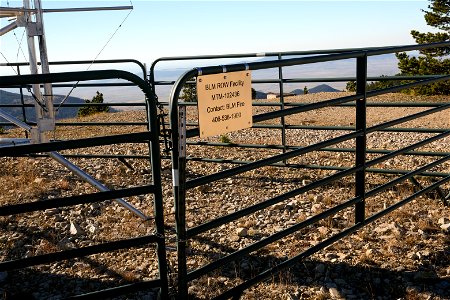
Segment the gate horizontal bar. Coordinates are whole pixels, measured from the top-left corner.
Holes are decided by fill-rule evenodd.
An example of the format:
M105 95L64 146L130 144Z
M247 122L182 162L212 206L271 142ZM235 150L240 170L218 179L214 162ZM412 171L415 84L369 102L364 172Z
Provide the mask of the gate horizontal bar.
M443 105L427 110L417 113L406 116L395 120L390 121L377 125L371 127L367 127L366 130L367 134L399 124L419 118L428 115L448 109L450 109L450 104L445 104L447 105ZM450 75L449 78L450 80Z
M301 187L256 204L245 208L225 216L218 217L213 220L190 229L186 230L186 236L189 238L224 224L230 222L258 211L280 202L322 186L336 180L352 174L363 168L362 166L349 168L334 174Z
M273 119L287 116L298 113L335 105L344 103L360 99L362 95L353 95L315 103L305 105L266 113L253 116L253 123L256 123ZM391 92L396 92L405 89L428 84L445 80L450 80L450 75L446 76L441 76L413 83L401 85L394 87L367 92L367 97L372 97ZM189 138L199 136L199 128L191 129L186 132L186 137ZM430 110L428 114L448 108L450 104L446 105L442 105L436 108L438 110L434 111ZM421 113L413 115L416 117L405 117L403 122L419 117ZM384 127L379 125L380 129L386 128L392 126L388 121ZM394 120L391 124L399 124L398 120ZM201 70L205 73L205 68ZM427 113L422 114L427 116ZM378 128L373 130L379 130Z
M77 205L115 199L116 198L127 197L144 194L154 193L155 189L155 185L147 185L138 187L119 189L121 190L114 190L74 196L68 197L48 199L33 202L10 205L0 207L0 216L6 216L37 211L46 209Z
M59 141L48 143L34 144L0 148L0 156L17 156L34 153L47 152L81 148L124 143L132 143L149 141L151 138L151 132L140 132L138 133L134 133L108 136L104 136L92 138L80 139L75 140Z
M335 206L308 219L283 230L277 232L272 235L254 243L242 249L238 250L207 265L197 269L187 274L187 280L191 281L228 263L242 257L267 245L315 223L337 213L342 210L347 208L361 201L362 197L355 197L345 202ZM450 159L450 156L432 163L383 185L372 190L367 193L366 197L372 196L406 180L411 177L442 163Z
M259 149L261 148L266 149L271 149L275 150L284 149L283 145L271 145L251 144L229 143L221 143L198 141L193 142L187 142L188 145L209 146L229 147ZM405 155L426 156L444 156L449 154L450 152L442 152L438 151L434 152L428 151L409 151L405 153ZM347 152L351 153L356 151L355 148L323 148L319 151L336 152ZM389 153L394 150L382 149L378 149L366 149L367 153L376 154L382 154ZM288 145L285 149L295 149L299 147L294 145ZM432 132L435 133L445 133L449 130L443 129L438 132ZM187 159L201 160L202 159L190 156ZM221 159L217 159L217 162L223 161ZM226 159L225 159L226 162L231 161Z
M145 80L146 76L146 68L144 64L139 61L135 59L108 59L104 60L101 59L97 60L88 60L66 61L52 61L47 63L50 65L67 65L98 64L107 64L128 63L132 63L138 65L142 71L142 75ZM30 62L15 62L13 63L0 63L0 66L28 66ZM41 65L41 62L37 62L38 65ZM75 79L71 81L78 81ZM106 79L110 79L112 78L108 78Z
M140 291L148 289L159 288L161 287L162 283L161 279L156 279L152 280L145 281L132 283L107 289L97 291L68 297L67 299L91 299L96 300L100 299L118 297L116 296L130 293L134 293Z
M205 176L191 180L186 182L186 188L188 189L212 182L232 176L236 175L261 167L265 166L284 160L291 158L316 150L351 139L361 135L362 133L358 131L331 139L324 141L311 145L298 148L288 152L277 155L257 161L251 163L247 165L237 167L232 169L219 172L215 174Z
M63 103L61 104L57 102L54 103L55 106L66 107L82 107L87 106L85 107L92 106L100 107L109 106L113 107L118 106L128 106L132 107L137 106L143 106L147 105L143 102L117 102L95 103ZM28 107L33 108L35 104L28 104L24 103L26 104L0 104L0 107L12 108L17 107Z
M148 125L148 123L142 122L55 122L55 124L62 127L67 126L144 126ZM26 122L26 124L31 125L37 125L37 123L35 122ZM11 123L0 123L0 125L11 126Z
M146 236L116 241L80 248L51 253L3 262L0 263L0 271L6 271L38 265L52 263L63 260L72 259L105 252L118 250L132 247L136 247L151 243L156 243L160 242L162 238L155 235Z
M284 128L288 130L288 129L295 130L299 129L304 130L322 130L345 131L354 131L356 127L352 126L322 126L300 125L285 125ZM445 129L435 128L408 128L397 127L393 128L386 128L377 131L386 132L406 132L429 133L438 133L445 132ZM253 124L251 128L256 129L283 129L283 125L269 124ZM193 137L197 133L198 129L193 129L192 128L193 132L189 134L189 137ZM198 123L189 122L185 125L198 127ZM439 105L434 105L430 107L436 107ZM203 141L199 141L196 143L200 143ZM186 143L192 143L191 141Z
M326 239L303 252L287 260L282 262L250 279L239 285L212 299L227 299L240 294L245 290L271 276L285 269L323 249L358 230L382 217L388 213L406 204L413 200L419 196L431 191L443 184L450 181L450 176L445 178L410 196L377 214L371 216L365 219L365 221L356 224L331 237Z
M329 166L309 164L290 164L276 163L269 166L272 166L289 168L306 169L312 169L331 170L338 171L347 170L349 167ZM198 161L202 161L216 163L246 164L253 162L253 161L230 160L222 159L205 159L193 157L188 157L187 160ZM395 174L405 174L409 172L408 170L398 169L385 169L371 168L367 168L366 172L370 173ZM425 172L420 174L421 176L432 177L447 177L450 173L436 172ZM440 156L445 156L449 154L447 152L443 155L437 155Z
M422 176L426 173L425 171L433 167L437 166L446 162L450 160L450 155L449 155L419 168L413 171L408 172L401 176L380 186L366 192L366 197L371 197L391 187L416 175L420 175ZM450 176L450 174L444 174L447 176L441 176L444 177L444 178Z
M354 167L352 168L347 168L340 172L332 175L291 191L262 202L225 216L217 218L216 219L187 230L186 233L188 238L199 234L206 231L242 217L275 204L293 197L300 194L324 185L336 180L354 173L363 168L361 167ZM377 164L392 158L412 149L423 146L425 144L432 142L450 135L450 130L448 132L411 145L402 149L394 151L381 157L366 162L366 167ZM444 158L437 161L447 161Z

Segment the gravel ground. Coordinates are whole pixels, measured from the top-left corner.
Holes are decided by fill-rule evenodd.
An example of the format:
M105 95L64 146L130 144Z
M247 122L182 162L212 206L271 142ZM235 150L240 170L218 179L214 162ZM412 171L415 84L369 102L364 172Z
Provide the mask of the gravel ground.
M405 206L292 266L287 270L249 289L241 298L250 299L450 299L450 211L434 192L415 199ZM143 222L115 202L109 201L0 218L0 260L5 261L147 234L154 231L153 222ZM14 271L0 273L0 295L5 299L57 299L79 293L157 277L157 267L154 246L102 254ZM319 169L265 167L189 190L187 194L187 224L190 228L331 175L337 171L323 169L329 166L351 167L355 158L352 153L316 151L287 161L294 164L323 166ZM354 177L348 176L323 187L311 190L207 232L188 242L187 268L193 270L341 203L354 196ZM190 282L189 293L192 298L208 299L276 264L294 256L352 225L355 210L351 207L267 246L233 263ZM93 192L92 188L49 158L0 158L0 204L4 205ZM148 159L128 159L127 165L113 159L70 158L76 164L112 189L146 184L151 181ZM323 109L286 118L286 124L354 126L355 121L354 108L341 107ZM162 174L168 257L172 285L175 281L176 262L173 202L170 161L163 160ZM195 146L188 146L188 156L252 161L271 156L281 150ZM370 149L398 149L434 135L430 133L376 132L368 136L367 144ZM415 187L410 181L406 181L366 200L366 216L371 215L414 193ZM124 128L119 126L87 127L61 127L53 135L57 139L107 135L146 129L138 126ZM276 145L280 140L280 131L272 129L247 129L227 134L227 138L234 143ZM326 130L303 130L286 130L289 145L304 146L346 133ZM64 153L145 155L149 151L142 145L123 144L62 152ZM367 117L369 126L421 111L425 108L368 108ZM403 155L386 161L373 167L387 169L415 169L434 160L434 157ZM450 118L448 110L406 123L400 127L450 128ZM233 166L228 163L220 164L189 160L188 165L188 179L220 172ZM146 116L140 110L88 116L81 121L144 121ZM450 97L418 97L390 94L369 100L377 102L450 102ZM153 214L152 196L142 195L126 199L149 216ZM321 93L288 98L286 102L311 102L334 98L345 93ZM368 173L366 189L372 189L399 176L386 174ZM417 149L423 151L450 152L450 137ZM120 299L155 299L157 293L151 291L136 293ZM433 171L450 173L450 161L435 167ZM352 140L334 146L339 148L354 147ZM425 186L432 181L426 177L417 177L418 182ZM20 133L11 130L5 137L17 137ZM270 109L254 107L255 115ZM441 187L446 194L450 191L450 183ZM191 108L188 115L194 120L196 112ZM221 137L213 137L206 140L218 142ZM368 154L368 159L376 158L380 154Z

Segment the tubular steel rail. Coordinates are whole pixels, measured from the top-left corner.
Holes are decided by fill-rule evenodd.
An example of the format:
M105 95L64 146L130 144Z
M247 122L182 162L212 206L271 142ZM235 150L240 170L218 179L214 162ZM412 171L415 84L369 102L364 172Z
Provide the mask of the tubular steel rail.
M158 86L173 86L177 81L157 80L157 66L162 63L169 62L197 61L201 63L217 60L225 60L271 58L280 60L291 57L304 57L322 54L334 54L367 51L382 51L375 55L394 53L398 49L398 51L408 51L414 48L414 46L397 46L362 48L354 48L323 50L276 52L256 53L213 55L169 57L163 57L156 60L151 64L149 75L150 82L154 87L155 93ZM296 146L288 145L285 132L290 129L321 130L346 131L355 130L355 126L323 126L286 124L282 115L278 124L254 124L252 128L279 129L281 136L281 143L277 145L266 145L230 143L220 143L196 141L187 141L189 145L217 146L235 148L252 148L257 149L263 147L269 149L282 149L286 151ZM289 107L304 106L305 104L287 102L283 93L284 84L293 83L334 82L342 82L355 81L357 77L329 77L307 78L283 78L282 67L278 67L277 79L252 79L252 85L268 83L278 84L279 102L263 102L253 101L253 106L264 107L277 107L281 109ZM394 81L409 80L413 81L431 79L437 75L424 75L422 76L366 76L367 82L374 81ZM418 103L385 103L367 102L366 107L435 107L442 104L424 102ZM385 132L409 132L432 133L442 133L446 129L433 128L390 127L379 130ZM342 148L327 147L320 150L326 152L343 152ZM199 157L188 157L187 160L204 161L210 162L215 160ZM450 154L450 152L442 153L426 152L416 153L418 155L441 155ZM181 106L197 106L196 102L180 102ZM198 127L198 122L187 122L187 128ZM367 149L367 153L382 153L384 150L374 149ZM351 107L357 104L349 102L338 105L345 107ZM322 166L323 169L330 169L339 170L339 166ZM372 168L371 172L386 173L384 169ZM159 103L163 106L169 106L169 102L158 99ZM301 167L309 167L315 169L322 167L311 165ZM245 163L247 162L234 159L233 163ZM355 148L347 148L348 152L355 152ZM406 170L397 170L392 173L396 174ZM190 80L186 83L194 84ZM165 125L169 125L167 119ZM226 160L220 160L226 164Z
M147 77L147 71L144 64L134 59L116 59L112 60L104 60L90 61L86 60L82 61L61 61L49 62L49 65L56 66L83 65L89 65L93 64L100 65L109 64L113 65L122 64L131 64L136 65L138 69L142 72L141 78L145 80ZM99 106L122 107L135 107L148 108L144 102L115 102L113 103L79 103L62 103L64 104L55 103L56 107L64 109L65 108L75 108L84 106L89 107ZM88 88L99 87L103 88L118 87L137 86L131 82L95 83L78 83L64 83L54 84L52 88ZM60 122L56 121L56 126L133 126L139 125L142 126L146 126L147 122L88 122ZM36 125L36 122L33 122L27 119L26 108L34 107L34 104L26 104L24 100L24 88L27 88L31 85L21 85L15 84L8 87L9 88L17 88L21 96L21 104L0 104L0 108L22 108L22 118L24 122L30 125ZM0 64L0 67L8 67L13 68L18 75L22 75L21 68L24 67L28 67L30 63L22 62L17 63L4 63ZM10 122L0 122L0 126L10 126Z
M221 268L287 236L327 218L347 208L354 208L354 225L347 228L315 245L237 285L219 295L215 295L216 299L238 298L245 290L300 261L422 195L438 189L450 181L450 174L429 171L434 167L441 166L450 160L450 153L418 151L415 149L450 136L450 128L431 130L436 135L396 150L368 150L366 143L368 134L385 131L428 132L427 130L391 127L435 113L450 110L450 103L436 104L424 104L426 110L369 127L366 122L367 98L428 84L450 80L450 75L439 75L416 78L415 82L375 91L367 91L367 60L369 56L440 47L450 47L450 42L430 44L366 49L358 49L351 51L330 51L323 55L235 64L197 68L185 72L174 84L170 98L169 112L172 141L172 160L178 259L178 290L180 299L187 299L189 282ZM178 101L186 83L196 76L248 70L259 70L342 60L344 59L356 59L356 94L315 103L300 105L289 105L281 100L278 110L253 116L253 128L274 128L266 125L258 126L260 122L282 118L299 113L332 106L351 105L355 107L356 121L355 127L333 128L335 130L346 130L339 136L306 146L287 145L284 141L279 145L248 145L228 143L214 143L198 140L199 130L196 123L187 123L186 105ZM193 270L188 268L187 262L188 258L187 244L201 234L225 226L233 227L232 222L312 190L329 184L350 175L354 176L355 193L353 197L302 222L297 221L292 225L245 247L233 251L220 258ZM319 180L314 181L241 209L188 228L186 221L186 212L190 209L186 201L189 193L194 188L213 184L218 181L266 166L293 168L319 168L337 170L337 172ZM414 180L417 175L430 175L437 178L435 182L394 204L369 216L365 214L365 200L407 180ZM209 159L188 157L190 145L205 146L225 146L239 148L263 149L267 148L282 149L282 153L252 161L232 160L224 158ZM298 157L314 151L348 151L354 153L353 167L315 166L288 164L286 160ZM394 170L372 169L378 164L400 155L416 155L435 157L434 161L418 168L409 170ZM188 178L189 169L187 165L188 159L195 161L223 162L235 164L234 167L211 174ZM396 174L400 176L367 191L366 174L374 172ZM355 149L329 148L344 141L355 141ZM155 62L152 66L150 77L153 84L172 84L172 82L156 82L154 76ZM315 128L291 125L290 129L303 128L330 130L330 128ZM376 153L380 155L375 158L368 159L367 153ZM279 83L288 82L280 73ZM287 129L282 119L279 128ZM177 58L185 61L193 57ZM448 200L449 195L443 194L444 200ZM194 57L207 59L218 57ZM306 82L299 78L298 82Z
M154 200L154 215L150 218L155 220L155 232L144 236L124 239L84 247L0 262L0 271L14 270L44 264L54 263L63 260L83 257L94 254L135 247L144 247L150 244L156 244L159 278L151 280L141 281L80 295L73 295L74 298L79 298L110 297L151 288L159 288L163 299L168 299L168 284L164 228L164 222L161 175L159 132L156 105L151 88L145 80L129 72L116 70L106 70L102 71L94 71L55 73L39 75L5 76L0 77L0 88L7 88L13 86L22 86L30 84L111 79L118 78L126 80L140 88L146 97L146 104L148 115L148 130L143 132L46 143L27 145L19 145L0 148L0 157L15 157L43 152L61 162L78 176L83 174L75 167L54 151L69 149L73 149L121 143L143 143L148 144L150 156L147 156L151 164L152 183L140 186L111 190L99 188L101 192L26 203L8 205L0 207L0 216L8 216L32 212L41 212L49 208L70 207L76 205L108 200L114 200L120 197L130 197L136 195L153 194ZM90 177L86 174L83 178L90 183ZM144 218L149 219L144 214Z

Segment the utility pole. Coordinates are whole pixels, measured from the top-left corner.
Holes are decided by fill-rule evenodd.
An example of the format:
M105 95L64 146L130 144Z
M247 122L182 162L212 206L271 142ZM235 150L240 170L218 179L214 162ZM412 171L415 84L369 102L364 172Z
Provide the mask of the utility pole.
M31 74L38 74L38 68L35 45L35 36L38 40L40 58L42 74L46 74L50 73L48 61L46 42L43 21L43 14L41 2L40 0L34 0L34 5L36 12L34 15L27 11L23 15L24 20L18 24L24 26L26 30ZM35 99L35 109L36 113L37 127L32 129L31 134L32 142L37 143L48 142L49 140L47 133L55 129L55 114L53 106L53 99L52 84L47 82L44 86L44 94L41 93L40 84L33 84L33 92ZM30 0L23 0L25 10L30 9Z

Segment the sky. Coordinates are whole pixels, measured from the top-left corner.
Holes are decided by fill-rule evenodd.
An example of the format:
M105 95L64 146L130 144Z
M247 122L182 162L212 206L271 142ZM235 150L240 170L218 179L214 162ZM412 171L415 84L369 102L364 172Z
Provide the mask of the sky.
M423 32L435 31L425 23L423 11L430 3L426 0L402 1L228 1L152 1L148 0L86 1L59 1L43 0L43 8L93 7L98 6L133 6L133 10L81 12L45 13L44 20L49 61L133 58L149 65L158 58L172 56L275 52L400 45L415 44L409 32L414 29ZM0 37L0 63L28 61L26 40L23 36L24 28L20 28ZM1 6L19 7L23 5L23 1L1 0ZM387 69L380 69L380 75L385 74L392 75L396 68L395 61L391 59L391 66ZM0 67L0 75L13 75L11 68ZM73 67L67 67L63 70L51 66L51 72L70 71ZM177 68L177 64L160 64L159 68ZM5 26L9 21L5 18L1 18L1 27Z
M412 29L429 32L432 28L426 25L421 9L427 9L428 1L242 1L53 1L43 0L43 8L107 6L122 6L133 5L133 11L114 11L45 13L44 20L49 59L54 61L72 59L91 60L96 57L121 23L125 21L98 57L100 59L125 58L133 58L149 63L160 57L191 55L264 52L380 46L410 44L415 43L409 34ZM18 28L13 32L0 37L0 50L5 57L0 55L0 62L5 62L5 58L11 62L27 60L26 40L22 38L24 28ZM22 1L1 0L1 6L22 6ZM21 40L25 57L18 48ZM2 27L8 23L4 17L1 21Z

